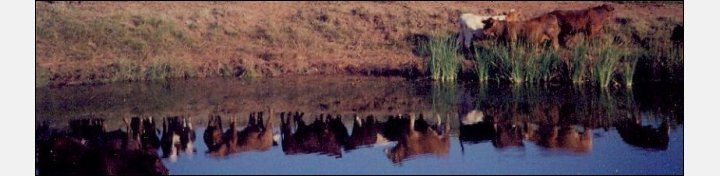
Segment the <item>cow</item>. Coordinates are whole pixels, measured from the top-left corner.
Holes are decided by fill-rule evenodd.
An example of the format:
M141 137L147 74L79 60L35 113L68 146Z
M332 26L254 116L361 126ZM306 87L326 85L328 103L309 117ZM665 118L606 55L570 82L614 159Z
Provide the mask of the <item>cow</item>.
M510 45L511 47L515 45L520 41L525 42L529 44L538 46L544 44L545 41L550 41L553 49L559 49L559 41L558 36L560 32L559 21L555 16L546 14L524 21L504 21L496 20L491 18L484 21L483 35L496 38L502 42Z
M383 140L379 133L380 133L382 129L382 124L376 121L375 117L371 115L363 119L355 115L354 123L353 124L352 131L345 147L345 151L356 149L359 147L378 143L379 140Z
M253 151L267 151L277 144L273 139L273 130L272 115L273 111L271 110L266 122L263 122L263 112L258 112L250 113L248 124L243 130L238 131L235 118L231 119L229 128L225 133L221 133L222 129L221 122L219 116L211 116L208 125L204 134L204 139L208 148L208 153L212 156L216 157L227 156L232 154Z
M187 154L192 154L196 151L194 148L194 142L196 137L195 132L192 126L191 118L187 117L182 117L175 116L171 117L168 117L163 120L163 125L162 136L160 140L161 146L163 153L162 158L169 158L171 162L176 161L181 151Z
M342 147L346 145L349 137L346 127L343 125L339 115L334 118L330 115L325 116L323 113L311 123L307 125L303 119L304 113L294 112L296 113L281 113L281 122L282 150L287 155L291 155L317 153L340 158L342 157ZM291 122L293 122L297 125L293 133Z
M395 120L400 120L407 123L405 124L399 124L408 127L402 132L400 137L396 146L384 150L387 156L394 164L400 164L404 161L418 155L430 154L436 156L448 156L450 144L449 141L449 129L450 131L449 123L441 123L440 116L436 115L438 122L436 125L430 126L421 116L417 121L414 115L410 115L409 120L404 120L408 117L403 117Z
M531 109L531 116L538 121L532 122L525 122L524 127L526 132L525 137L527 140L532 141L538 145L545 148L569 151L579 153L586 153L592 150L593 141L592 127L587 124L576 124L569 121L569 119L564 119L562 118L573 117L575 109L572 104L539 104Z
M611 17L615 9L612 5L606 4L582 10L556 10L549 13L551 15L555 16L559 20L560 32L559 37L562 45L567 47L567 43L570 38L571 37L578 33L583 33L589 39L597 36L601 31L604 26Z
M485 25L482 21L489 19L493 19L503 21L519 21L519 13L515 9L511 9L510 11L501 15L490 16L488 15L478 15L470 13L465 13L460 16L459 26L460 34L456 42L457 45L460 45L460 42L464 44L465 49L469 49L471 44L474 37L484 38L481 31Z
M679 24L673 28L670 39L672 40L674 44L682 44L684 41L683 26Z
M473 110L464 115L460 120L459 135L459 139L461 142L467 142L471 144L479 143L485 141L493 139L495 132L495 127L493 122L489 120L486 120L483 111L477 110Z
M493 146L499 149L510 147L523 147L524 132L520 125L505 121L494 124L494 137L492 141Z
M152 137L155 133L154 128L149 126L154 125L149 119L133 118L132 123L126 123L127 131L117 130L106 133L103 119L86 119L74 120L69 123L69 131L52 131L48 138L38 141L38 174L58 174L63 175L67 174L96 175L126 175L130 174L155 175L167 175L168 171L157 154ZM152 131L152 134L142 134Z
M619 120L615 125L616 128L623 141L633 146L647 149L666 150L668 147L669 141L669 137L670 129L667 120L663 120L658 127L653 127L649 125L642 125L640 117L636 117Z

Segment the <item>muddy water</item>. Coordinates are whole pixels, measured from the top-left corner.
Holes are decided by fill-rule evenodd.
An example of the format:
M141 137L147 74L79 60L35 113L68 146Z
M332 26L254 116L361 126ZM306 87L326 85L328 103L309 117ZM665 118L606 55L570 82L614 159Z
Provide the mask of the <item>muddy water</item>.
M683 174L683 86L661 85L638 86L631 90L604 91L591 88L555 86L517 86L462 84L443 84L392 78L334 77L330 78L282 78L247 80L221 79L169 81L36 89L36 169L38 173L97 173L216 174L301 173L306 174L390 174L395 173L436 174Z

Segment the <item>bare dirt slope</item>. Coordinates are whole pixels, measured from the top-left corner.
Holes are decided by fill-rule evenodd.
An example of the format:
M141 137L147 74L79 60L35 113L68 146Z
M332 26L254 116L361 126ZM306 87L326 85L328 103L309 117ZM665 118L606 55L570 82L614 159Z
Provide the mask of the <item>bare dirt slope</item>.
M526 19L557 9L581 9L608 3L615 4L617 25L629 26L627 36L644 37L655 35L666 35L668 26L683 23L683 2L643 3L580 2L83 2L79 4L69 4L65 2L48 3L38 1L36 5L36 71L38 84L58 85L129 80L188 77L313 75L322 74L405 75L422 74L425 69L425 58L417 54L418 41L433 35L458 33L457 19L461 13L495 14L517 8Z

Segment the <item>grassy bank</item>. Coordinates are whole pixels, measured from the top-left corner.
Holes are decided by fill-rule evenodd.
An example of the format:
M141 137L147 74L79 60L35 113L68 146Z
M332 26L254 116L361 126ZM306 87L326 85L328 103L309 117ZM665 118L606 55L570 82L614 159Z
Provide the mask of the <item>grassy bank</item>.
M485 13L490 8L498 13L513 8L521 11L523 17L530 17L556 9L579 9L598 5L600 2L555 3L515 2L86 2L79 4L36 2L36 87L47 86L106 83L111 82L215 77L245 77L296 75L352 75L430 77L449 80L460 79L455 72L465 72L465 62L474 56L449 53L457 47L438 45L453 39L450 35L436 37L435 33L456 34L459 14L464 12ZM649 35L664 32L668 29L656 27L668 24L682 24L682 4L662 4L658 6L649 6L626 3L617 5L619 32L622 38L648 43ZM665 67L683 67L655 57L657 47L646 47L648 52L638 59L637 70L658 70ZM534 82L538 79L556 79L552 72L544 72L540 69L535 74L545 76L521 75L518 69L515 73L515 82ZM477 68L490 70L484 75L488 80L505 79L495 75L493 63L486 62L484 67ZM653 73L657 78L682 77L680 71L658 71ZM422 46L430 41L440 41L424 52ZM678 53L664 53L661 59ZM544 57L552 58L552 52ZM658 44L662 48L670 45ZM664 12L647 14L652 11ZM454 57L460 60L447 59Z
M639 40L637 36L632 39L624 39L623 33L611 33L614 29L610 26L606 28L607 34L593 39L585 39L581 36L576 37L573 44L568 48L555 50L547 46L535 46L520 42L512 44L499 44L494 41L487 41L479 42L472 52L462 52L454 48L455 43L444 43L444 39L451 37L436 37L427 46L433 51L442 51L443 58L458 58L457 55L466 55L467 60L472 60L474 64L475 79L482 83L490 81L499 82L507 82L518 85L523 84L572 84L581 86L586 85L597 86L602 88L617 87L631 88L635 82L658 82L683 83L683 45L681 41L674 41L667 35L648 36ZM432 78L436 80L445 80L434 75L445 75L447 71L436 68L456 68L457 62L438 62L434 54L429 57ZM454 74L458 74L459 70L454 69ZM437 44L446 44L441 47Z

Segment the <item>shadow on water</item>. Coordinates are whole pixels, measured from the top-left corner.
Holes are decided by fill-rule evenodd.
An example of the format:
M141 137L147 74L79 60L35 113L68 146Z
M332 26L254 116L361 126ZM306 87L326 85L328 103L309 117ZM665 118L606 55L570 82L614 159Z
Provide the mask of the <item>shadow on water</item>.
M610 143L618 148L602 155L646 155L642 152L670 152L676 142L682 143L682 132L678 137L674 130L682 130L683 117L682 86L656 86L629 91L623 90L606 91L593 88L553 86L507 86L460 84L442 84L401 80L370 80L351 78L346 80L326 82L319 80L292 83L282 79L253 82L232 81L214 82L183 82L160 85L131 85L94 88L80 87L67 90L42 90L37 93L36 112L36 168L40 174L157 174L180 173L172 170L172 163L194 162L181 159L197 155L229 162L239 156L278 152L285 156L314 156L352 165L351 158L362 157L370 160L379 155L396 168L413 167L418 161L433 162L444 160L458 160L487 144L501 153L508 149L530 152L536 150L553 153L573 153L586 158L594 151L606 152L604 143ZM204 145L196 143L196 133L202 134ZM562 160L554 157L540 157L547 161ZM154 117L162 117L162 124L157 124ZM282 160L268 158L268 164ZM227 87L245 87L228 91ZM312 161L295 164L313 165ZM260 110L270 106L272 110ZM682 152L673 154L682 157ZM356 151L364 155L353 155ZM209 168L197 166L200 170ZM644 172L665 172L658 170Z

